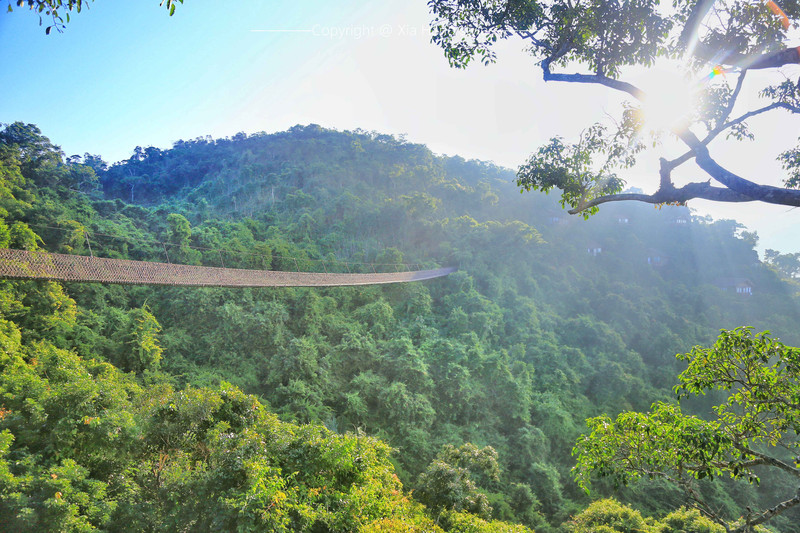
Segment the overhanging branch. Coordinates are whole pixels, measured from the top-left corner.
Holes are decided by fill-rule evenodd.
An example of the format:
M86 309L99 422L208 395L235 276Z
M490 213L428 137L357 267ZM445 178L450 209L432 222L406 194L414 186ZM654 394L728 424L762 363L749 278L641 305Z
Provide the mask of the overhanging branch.
M711 132L702 142L706 144L715 136L722 131L746 120L754 116L776 109L785 109L793 113L800 113L800 108L784 102L775 102L763 107L746 113L729 122L723 124Z
M576 214L586 209L606 203L621 201L636 201L653 204L676 203L684 203L689 200L697 198L720 202L743 202L754 201L754 198L738 193L727 188L712 187L709 182L689 183L681 188L661 189L652 195L629 193L606 195L590 200L568 211L569 214Z
M694 153L697 165L713 178L733 191L750 198L768 203L798 207L800 203L800 190L783 188L758 184L745 179L725 169L712 158L706 146L688 129L674 132Z
M574 73L575 74L552 73L550 69L551 58L541 61L541 67L543 71L543 79L546 81L556 81L576 83L597 84L605 86L628 94L641 101L645 99L646 95L641 89L632 84L601 75L594 75Z
M753 70L759 69L778 68L788 64L795 64L800 63L800 47L785 48L777 51L755 56L749 56L733 51L726 51L720 57L720 50L714 47L700 43L698 43L696 48L695 55L717 64Z
M679 45L684 51L688 48L695 42L698 31L703 19L714 4L714 0L700 0L693 7L689 15L679 38Z
M662 162L662 169L671 169L694 157L699 167L728 189L713 188L707 183L692 183L680 189L665 186L665 181L662 176L661 188L654 195L634 194L617 194L603 196L581 204L568 212L574 214L603 203L630 200L651 203L682 203L690 199L699 198L722 202L740 202L757 200L774 204L800 207L800 190L757 184L734 174L721 166L710 156L706 144L722 131L736 125L753 116L777 108L784 108L796 114L800 110L795 106L780 101L746 114L717 127L702 141L686 127L673 131L691 150L673 161ZM564 51L560 50L540 62L544 81L556 81L574 83L597 84L628 94L640 101L646 100L646 93L631 83L609 78L601 74L553 73L549 65L563 55ZM754 58L733 52L724 57L721 63L736 66L745 70L772 68L794 63L800 63L800 47L767 53ZM732 100L726 108L723 120L728 117L742 85L744 73L741 73ZM709 46L698 43L697 55L709 54Z
M754 116L776 109L784 109L795 114L800 114L800 108L784 102L775 102L766 106L743 114L735 119L724 123L708 133L700 142L704 145L708 144L722 132ZM666 162L668 169L671 170L691 159L694 155L694 151L690 150L677 158ZM730 112L730 105L724 116L727 116ZM737 92L741 84L737 83ZM740 77L740 82L744 78ZM734 95L738 94L735 91Z

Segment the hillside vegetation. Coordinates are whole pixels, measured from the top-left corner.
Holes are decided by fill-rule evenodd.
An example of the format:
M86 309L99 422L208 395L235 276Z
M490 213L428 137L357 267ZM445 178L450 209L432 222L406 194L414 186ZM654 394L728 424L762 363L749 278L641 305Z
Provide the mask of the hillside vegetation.
M639 520L653 531L667 531L669 519L692 531L715 531L703 519L679 508L685 503L677 491L654 481L615 493L601 483L595 496L614 495L637 511L607 499L593 504L573 481L571 451L588 418L675 400L671 387L683 366L674 355L713 341L720 329L748 325L799 345L796 285L757 258L757 237L734 222L694 217L686 207L610 206L589 221L569 219L550 196L518 193L512 172L487 163L435 155L423 146L386 135L297 126L285 132L177 142L172 149L136 148L131 158L109 166L98 156L66 157L34 126L15 122L0 133L0 246L99 256L227 267L345 271L360 263L458 266L458 272L440 280L378 287L239 289L133 286L0 280L0 520L21 531L167 530L450 531L591 531L597 514ZM714 504L735 519L747 501L770 501L785 485L780 479L759 488L730 483L702 484ZM797 516L775 522L780 531L799 531ZM713 400L691 406L702 415ZM735 292L745 279L753 294Z

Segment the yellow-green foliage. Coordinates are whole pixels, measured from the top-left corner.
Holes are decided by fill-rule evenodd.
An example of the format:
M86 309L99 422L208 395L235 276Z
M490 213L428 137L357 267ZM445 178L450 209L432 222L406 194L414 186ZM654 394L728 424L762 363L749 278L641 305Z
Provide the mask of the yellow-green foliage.
M658 533L660 530L646 520L639 511L630 508L612 499L605 499L593 503L586 509L575 517L567 525L569 533Z
M703 515L696 509L680 508L659 519L643 518L640 512L612 499L604 499L593 503L567 523L567 528L570 533L724 533L724 528ZM756 531L768 532L768 530L756 527Z
M139 532L158 527L174 530L296 531L318 526L330 531L352 531L381 518L423 516L419 507L411 507L389 461L390 448L378 440L361 435L336 435L318 426L298 426L280 421L254 398L227 384L217 389L187 389L174 392L163 386L144 391L111 365L82 360L76 355L43 342L28 350L19 345L12 332L4 335L0 382L2 444L0 466L0 517L16 531L79 531L99 527Z
M466 513L456 512L448 512L442 517L442 521L448 525L447 531L451 533L533 533L533 530L519 524L512 524L505 522L494 520L485 520L475 515Z
M255 398L226 383L216 388L188 388L176 391L163 384L144 389L136 383L132 374L124 374L109 364L85 359L42 340L26 347L15 324L4 321L0 334L0 520L13 531L89 531L99 528L112 531L192 530L197 531L441 531L406 494L389 461L391 449L380 440L361 434L335 434L320 426L291 424L281 421ZM506 528L457 513L452 531L527 531L523 528Z
M397 494L398 498L394 500L396 505L393 509L394 513L392 517L383 517L366 524L359 529L359 533L444 533L443 529L433 522L433 520L425 514L420 504L403 495Z
M724 533L724 528L720 525L703 516L697 509L688 509L682 508L665 516L661 521L658 531L658 533Z

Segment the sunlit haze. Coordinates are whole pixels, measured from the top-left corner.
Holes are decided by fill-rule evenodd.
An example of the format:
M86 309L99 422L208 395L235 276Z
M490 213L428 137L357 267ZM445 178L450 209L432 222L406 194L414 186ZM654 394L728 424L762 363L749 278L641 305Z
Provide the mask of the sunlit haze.
M34 123L68 154L94 153L111 162L129 157L136 145L168 148L179 139L232 136L238 132L279 131L297 124L314 123L341 130L358 128L408 136L409 141L428 145L435 153L487 160L515 169L544 141L556 134L573 141L584 127L616 113L624 96L604 88L542 82L541 73L518 41L500 43L497 64L452 70L440 50L429 41L427 2L388 1L379 3L358 1L239 2L233 8L214 2L186 2L170 18L157 2L114 2L105 0L90 4L89 10L73 17L64 32L46 36L35 15L20 9L0 15L0 43L5 51L0 79L4 92L0 107L0 121ZM757 142L711 144L712 155L727 168L754 181L780 186L783 171L773 157L796 142L798 132L769 114L752 120ZM800 251L800 213L784 206L766 206L758 203L727 205L696 201L689 206L717 218L735 218L760 234L759 249L775 248L785 252ZM666 94L655 98L662 120L671 120L682 106L681 82L653 71L649 81ZM621 173L630 185L652 193L659 182L655 155L631 171ZM677 180L708 179L690 163ZM681 155L678 144L667 156ZM678 108L665 104L677 99Z
M662 62L649 69L639 86L645 91L647 97L642 107L646 128L663 132L668 132L674 127L686 120L697 102L701 81L687 79L685 71L680 69L680 65Z

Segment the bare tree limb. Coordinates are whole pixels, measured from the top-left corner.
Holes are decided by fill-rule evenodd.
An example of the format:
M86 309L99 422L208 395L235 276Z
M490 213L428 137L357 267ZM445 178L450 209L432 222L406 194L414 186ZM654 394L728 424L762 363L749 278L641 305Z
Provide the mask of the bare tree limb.
M666 165L670 171L675 168L679 166L690 159L694 156L694 153L691 149L677 158L672 160L666 161L662 161L662 169Z
M644 91L632 84L604 76L574 73L575 74L552 73L550 69L550 64L553 59L549 58L541 61L541 67L543 71L543 79L546 81L558 81L576 83L599 84L629 94L640 101L645 99L646 95Z
M734 445L738 450L756 457L765 465L776 467L796 477L800 478L800 469L794 467L784 462L741 445Z
M660 165L660 182L659 191L663 191L674 190L674 186L671 179L671 172L673 168L669 165L671 164L663 157L659 159Z
M763 512L756 518L752 520L746 520L745 524L735 529L732 533L744 533L748 531L752 531L751 527L759 525L782 513L795 505L800 504L800 494L791 499L780 503L774 507L768 509Z
M615 194L602 196L588 201L568 211L569 214L576 214L586 209L609 202L626 201L638 201L652 204L675 203L683 203L689 200L698 198L721 202L743 202L754 201L754 198L736 192L727 188L712 187L709 182L698 182L688 184L680 188L675 188L664 190L660 189L652 195L632 193Z
M682 30L678 41L681 48L684 50L688 49L696 38L700 25L703 19L714 4L714 0L699 0L694 6Z
M724 51L720 58L720 50L698 42L696 49L695 55L718 64L752 70L759 69L775 68L790 64L800 63L800 47L787 48L780 50L756 56L749 56L733 51Z
M794 106L790 104L782 102L774 102L774 103L746 113L731 121L723 124L711 132L703 139L702 143L706 144L717 135L721 132L754 116L776 109L785 109L793 113L800 113L800 107Z
M700 142L705 146L723 131L744 121L754 116L776 109L785 109L796 114L800 114L800 108L783 102L776 102L767 106L746 113L734 119L719 126L707 134ZM670 170L674 169L695 156L693 150L689 150L677 158L671 160L666 163Z
M736 85L729 101L720 119L720 123L724 124L730 115L734 107L739 95L748 70L743 70L739 75Z
M783 188L758 184L745 179L725 169L712 158L706 146L688 129L673 132L694 152L697 165L716 180L741 195L768 203L798 207L800 203L800 190Z
M800 63L800 47L795 48L788 48L772 53L763 55L755 59L747 58L744 62L737 65L743 68L756 69L777 68L789 64L795 64Z

